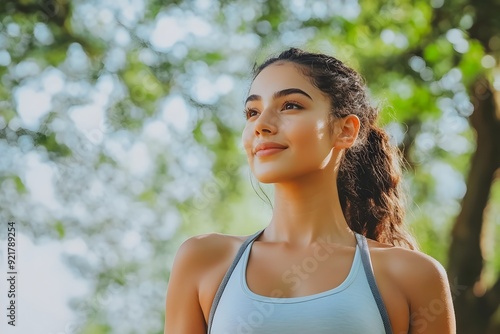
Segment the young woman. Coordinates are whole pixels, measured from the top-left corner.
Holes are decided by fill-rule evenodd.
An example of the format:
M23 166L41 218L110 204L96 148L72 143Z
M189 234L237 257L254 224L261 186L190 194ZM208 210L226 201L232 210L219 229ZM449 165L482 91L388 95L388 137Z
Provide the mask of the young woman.
M451 294L445 270L437 261L415 249L414 242L403 226L403 210L400 186L401 176L398 156L389 144L387 134L375 125L378 111L370 105L363 82L358 74L335 58L292 48L267 61L257 68L245 106L246 123L242 138L252 172L260 182L275 184L273 216L266 228L249 237L210 234L190 238L178 249L167 290L165 334L306 333L434 333L444 334L456 332Z

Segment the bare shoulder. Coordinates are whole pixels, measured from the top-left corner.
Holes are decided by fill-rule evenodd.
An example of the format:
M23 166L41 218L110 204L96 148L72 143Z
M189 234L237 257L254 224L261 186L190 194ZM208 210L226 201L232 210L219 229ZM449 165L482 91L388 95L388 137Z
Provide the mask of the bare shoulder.
M371 240L369 240L369 246L372 257L376 257L378 262L396 278L403 286L407 285L413 289L423 288L426 283L431 283L442 284L441 280L447 281L447 274L445 269L441 263L432 257L420 251L412 250L400 247L388 245Z
M370 240L369 246L374 266L390 284L392 290L398 289L405 296L410 314L410 332L414 332L431 334L436 333L455 333L455 321L451 291L446 270L441 263L432 257L422 252L383 244Z
M420 251L408 249L400 247L383 244L373 240L369 240L368 243L373 261L374 261L397 282L400 287L407 291L413 291L424 290L429 288L426 284L444 286L448 285L448 279L446 271L442 264L432 257Z
M245 238L215 233L211 233L192 237L183 242L177 250L167 288L166 301L165 333L206 333L206 325L210 308L216 289L232 259Z
M235 251L242 243L245 239L245 237L216 233L209 233L191 237L182 243L177 252L175 261L180 262L191 267L201 269L213 266L215 262L224 262L225 259L234 255Z

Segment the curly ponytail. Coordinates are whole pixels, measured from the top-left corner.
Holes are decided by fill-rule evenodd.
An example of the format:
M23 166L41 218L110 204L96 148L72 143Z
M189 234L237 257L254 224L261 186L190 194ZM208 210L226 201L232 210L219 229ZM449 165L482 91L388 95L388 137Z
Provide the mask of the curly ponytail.
M360 119L360 131L355 144L346 150L340 165L337 181L340 200L344 215L351 229L368 237L381 242L413 249L418 248L413 238L406 230L403 224L405 211L403 193L401 189L401 157L396 147L390 145L388 137L384 130L376 126L378 111L370 105L363 80L358 73L335 58L323 54L311 53L293 47L268 60L254 70L254 78L266 67L277 62L292 62L309 77L314 85L331 99L331 120L354 114Z
M368 237L379 241L412 249L416 248L414 238L403 228L404 212L403 194L400 182L402 177L399 154L395 147L390 145L387 134L381 129L377 127L371 127L368 132L366 142L361 145L354 150L347 150L339 169L338 184L340 199L343 210L351 229Z

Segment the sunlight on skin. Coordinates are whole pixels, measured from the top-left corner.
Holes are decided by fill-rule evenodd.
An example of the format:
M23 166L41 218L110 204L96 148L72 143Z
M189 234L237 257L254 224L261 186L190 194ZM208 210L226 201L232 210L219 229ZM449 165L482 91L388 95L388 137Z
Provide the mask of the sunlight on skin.
M325 135L324 127L325 129L328 125L327 122L323 122L325 121L321 122L318 122L317 130L318 136L318 140L321 140ZM329 163L330 162L334 152L335 147L332 147L328 154L325 158L320 165L320 169L324 169Z
M330 162L334 152L334 146L329 152L328 154L323 161L320 166L320 169L324 169Z

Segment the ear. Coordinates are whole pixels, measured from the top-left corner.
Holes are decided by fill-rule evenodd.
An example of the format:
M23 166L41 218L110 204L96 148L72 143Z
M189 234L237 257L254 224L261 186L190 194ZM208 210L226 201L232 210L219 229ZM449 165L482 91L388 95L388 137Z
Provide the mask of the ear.
M348 148L352 146L357 138L359 131L360 126L360 122L359 118L355 115L351 114L336 121L335 129L338 134L334 138L334 146L339 149L344 148Z

